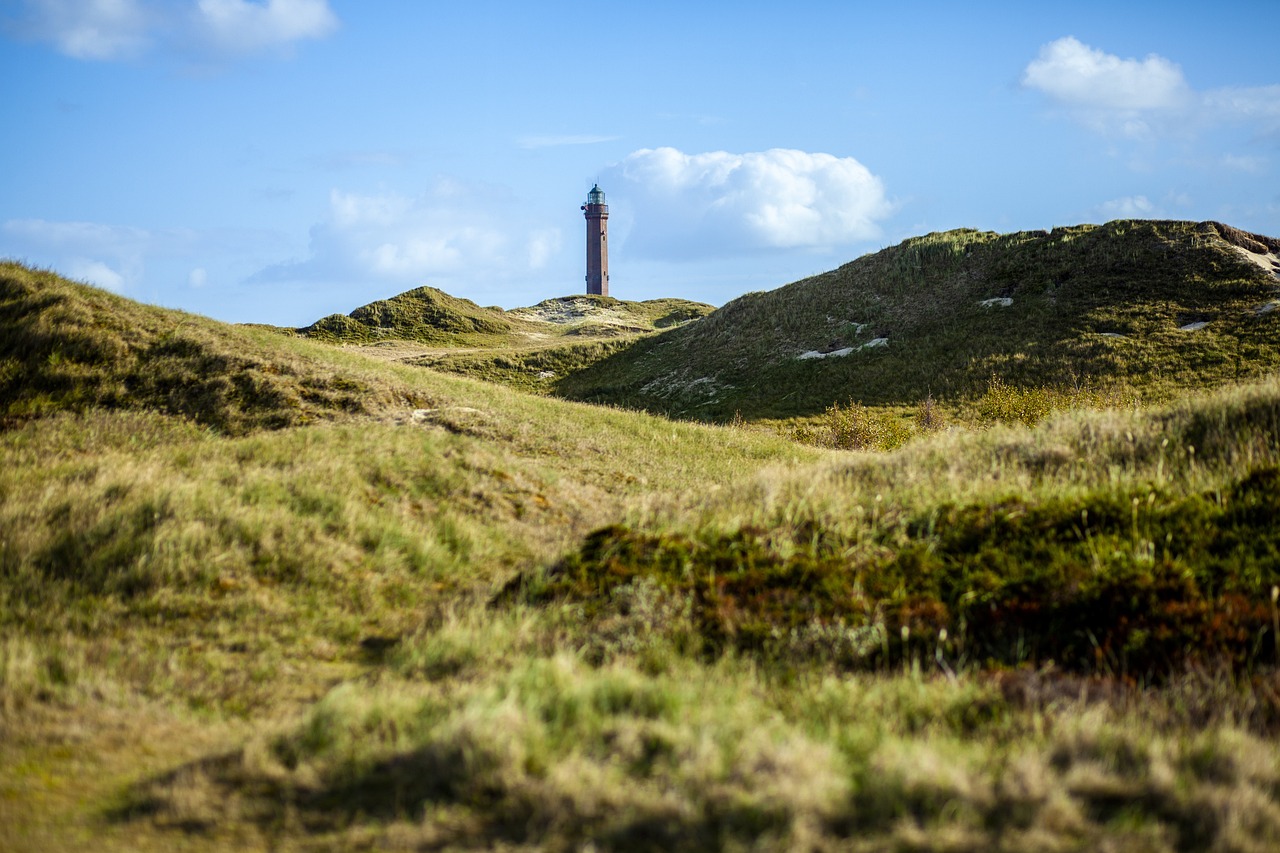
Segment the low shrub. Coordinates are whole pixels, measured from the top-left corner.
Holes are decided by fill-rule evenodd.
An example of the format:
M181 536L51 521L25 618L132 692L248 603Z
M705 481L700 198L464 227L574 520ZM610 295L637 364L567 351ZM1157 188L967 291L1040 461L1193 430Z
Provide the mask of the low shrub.
M1054 665L1065 670L1158 681L1191 665L1226 666L1238 671L1277 661L1273 588L1280 583L1280 533L1257 519L1280 516L1280 469L1265 466L1224 489L1175 497L1154 489L1134 494L1095 493L1034 503L1015 496L993 503L942 507L893 531L879 531L861 543L813 523L800 525L790 537L753 528L699 535L645 533L619 525L599 530L549 572L518 576L497 600L575 601L589 618L613 617L622 589L649 582L689 603L689 618L708 656L734 650L772 659L822 657L847 666L876 668L915 660L950 665Z
M844 407L837 403L829 407L815 424L802 424L792 428L791 436L794 440L817 446L843 450L892 450L906 443L913 435L912 427L893 411L868 407L850 400Z

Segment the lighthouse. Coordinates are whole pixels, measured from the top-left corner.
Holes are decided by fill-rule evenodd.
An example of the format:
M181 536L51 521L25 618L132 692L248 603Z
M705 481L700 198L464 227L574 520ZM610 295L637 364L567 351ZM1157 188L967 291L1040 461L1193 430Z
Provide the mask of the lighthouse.
M589 192L586 204L582 206L586 221L586 256L587 260L586 275L587 294L608 296L609 290L607 231L608 210L604 193L597 184Z

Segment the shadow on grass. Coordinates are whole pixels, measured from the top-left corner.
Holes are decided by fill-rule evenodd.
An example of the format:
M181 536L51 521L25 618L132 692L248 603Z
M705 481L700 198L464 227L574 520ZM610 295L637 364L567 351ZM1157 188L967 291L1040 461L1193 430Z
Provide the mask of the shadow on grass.
M681 808L669 803L646 806L623 806L617 811L577 810L532 779L506 784L484 769L458 745L435 744L337 773L319 784L311 785L248 769L243 752L226 753L194 762L140 783L126 793L124 801L104 815L111 824L146 822L161 830L208 838L230 835L241 837L249 826L266 839L312 840L320 844L378 835L394 823L423 829L412 849L486 849L511 844L548 844L556 849L575 849L590 841L597 849L636 851L694 851L721 849L733 841L787 834L792 817L783 809L766 809L748 803L705 805L701 808ZM437 821L430 818L438 810L446 817Z
M825 814L798 815L784 804L710 795L689 801L636 799L587 808L561 797L535 777L502 784L455 745L433 745L385 758L308 787L248 769L242 752L223 754L190 764L138 785L107 817L113 823L147 822L158 829L208 841L239 840L256 831L267 846L379 849L394 839L397 850L488 849L530 845L540 848L633 851L696 851L726 849L796 849L798 842L841 848L853 839L871 849L1016 849L1027 832L1045 832L1044 816L1054 809L1046 790L999 784L989 796L966 797L946 776L912 778L897 771L881 772L868 765L855 772L850 795ZM1058 747L1045 769L1079 810L1081 821L1063 829L1069 848L1091 840L1122 839L1125 823L1156 828L1171 844L1152 849L1187 851L1211 848L1227 834L1228 814L1207 806L1205 790L1186 790L1162 783L1144 770L1148 757L1140 750L1132 755L1132 767L1118 766L1102 777L1072 776L1074 767L1098 768L1090 747ZM1248 830L1260 839L1275 837L1269 817ZM959 848L946 842L948 825L971 842Z

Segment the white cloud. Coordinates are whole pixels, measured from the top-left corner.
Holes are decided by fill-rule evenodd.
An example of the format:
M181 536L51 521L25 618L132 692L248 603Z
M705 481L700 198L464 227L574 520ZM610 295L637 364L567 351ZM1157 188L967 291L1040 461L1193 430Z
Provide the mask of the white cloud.
M330 221L336 231L349 232L360 229L389 227L404 219L413 205L412 199L395 193L366 196L334 190L330 194Z
M539 229L530 234L527 243L527 262L530 269L535 270L543 269L554 256L561 250L563 239L562 234L559 229L550 228L548 229Z
M1207 92L1202 99L1204 111L1214 119L1231 122L1244 122L1257 125L1262 132L1268 134L1280 133L1280 84L1260 87L1228 87Z
M1123 197L1105 202L1098 207L1098 211L1106 220L1148 218L1155 212L1156 208L1145 195Z
M6 235L19 237L51 247L103 248L112 247L124 250L148 239L150 234L143 229L112 226L87 222L56 222L39 219L7 220L1 228Z
M1221 165L1228 169L1253 174L1262 174L1267 170L1268 162L1265 158L1256 156L1227 154L1222 157Z
M560 231L519 222L507 206L501 216L493 200L499 191L486 187L474 187L443 179L427 192L415 197L391 192L371 195L332 190L327 218L312 228L309 259L266 268L254 276L256 281L341 280L375 280L406 285L454 281L465 285L481 278L512 278L545 265L561 246Z
M87 60L110 60L132 57L143 51L150 42L150 31L154 24L152 15L136 0L25 0L26 14L18 23L18 31L36 40L52 42L60 52L75 58Z
M1238 123L1252 124L1265 133L1280 132L1280 86L1232 87L1198 92L1187 82L1179 65L1154 53L1142 59L1122 58L1088 46L1069 35L1043 46L1037 58L1026 66L1021 80L1024 87L1042 92L1087 126L1097 131L1138 138L1170 130L1184 131L1213 124Z
M1179 66L1153 53L1142 60L1124 59L1087 46L1072 37L1064 37L1044 46L1038 57L1026 67L1023 77L1024 85L1044 92L1056 100L1068 105L1090 109L1137 111L1179 109L1187 104L1191 93Z
M0 256L16 258L35 265L51 268L69 276L119 292L142 294L170 286L184 277L192 289L206 288L211 282L227 281L230 275L227 268L257 269L267 257L279 256L284 238L275 232L248 229L150 229L88 222L17 219L0 222ZM206 266L212 260L219 265L211 274Z
M12 251L16 256L49 259L55 267L69 276L118 292L123 292L138 282L143 274L148 246L154 245L154 236L143 229L120 227L84 222L54 222L36 219L6 221L0 228L0 234L7 251Z
M112 268L107 264L101 261L82 258L72 258L67 262L65 275L69 278L91 284L121 294L126 288L126 277Z
M292 43L303 39L322 38L336 30L339 22L325 0L266 0L265 4L244 0L197 0L197 17L201 29L219 46L233 52L248 52Z
M1185 218L1188 211L1195 208L1193 201L1186 193L1170 190L1154 201L1145 194L1125 196L1106 201L1093 208L1089 213L1089 217L1101 221L1108 221L1116 219L1148 219Z
M194 45L205 45L220 53L241 54L284 46L300 40L327 36L337 29L338 19L325 0L199 0L193 4L184 0L24 0L22 13L12 22L18 35L52 44L59 52L77 59L106 61L134 58L161 44L180 51Z
M785 149L739 154L720 152L689 154L666 147L637 150L601 178L625 207L631 224L625 240L628 250L654 257L715 256L760 249L825 248L879 236L879 221L893 212L880 179L853 158Z

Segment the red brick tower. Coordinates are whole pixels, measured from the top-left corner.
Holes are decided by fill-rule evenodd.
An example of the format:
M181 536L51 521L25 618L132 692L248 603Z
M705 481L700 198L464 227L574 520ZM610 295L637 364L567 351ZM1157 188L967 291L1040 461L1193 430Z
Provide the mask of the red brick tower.
M587 272L586 277L588 294L608 296L609 290L607 231L608 208L605 202L605 193L595 184L588 195L587 203L580 208L585 211L586 227Z

